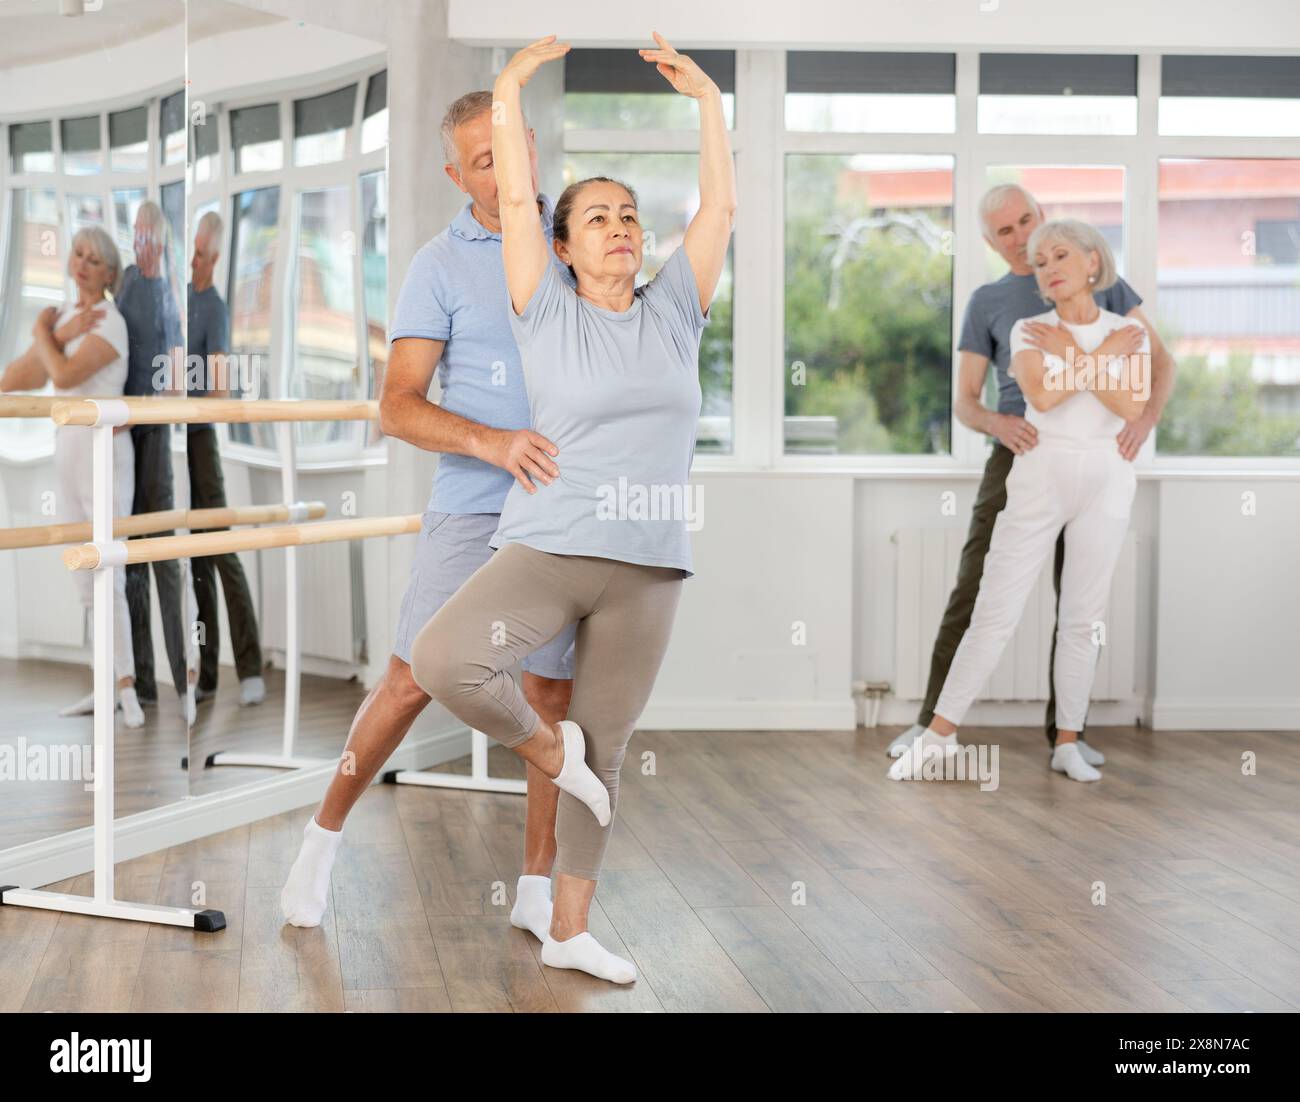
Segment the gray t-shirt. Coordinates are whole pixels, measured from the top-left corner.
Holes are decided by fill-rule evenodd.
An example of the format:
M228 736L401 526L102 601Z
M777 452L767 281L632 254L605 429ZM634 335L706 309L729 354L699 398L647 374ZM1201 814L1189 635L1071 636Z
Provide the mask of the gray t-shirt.
M622 313L600 307L578 296L550 263L521 315L516 315L507 297L507 312L520 353L533 428L559 449L553 458L561 474L549 486L533 478L537 493L529 494L516 482L509 490L491 547L517 541L542 551L682 569L684 578L693 576L687 525L697 510L689 479L702 396L697 367L701 333L711 319L701 311L695 278L684 249L679 247L648 284L635 289L632 305Z
M183 343L178 305L164 276L145 278L137 265L132 265L126 269L114 301L127 324L130 346L128 375L125 392L129 396L157 396L154 376L161 370L155 360Z
M1011 356L1010 333L1017 321L1043 314L1046 306L1038 291L1036 277L1032 274L1022 276L1009 272L1000 279L980 287L973 294L967 308L958 345L959 350L972 352L989 358L994 365L999 393L997 412L1025 416L1026 404L1022 392L1008 373ZM1143 301L1122 278L1107 290L1095 293L1094 298L1100 308L1123 316Z
M201 398L210 394L207 385L209 368L207 356L229 352L229 330L227 309L214 284L197 293L190 283L187 295L187 359L186 371L188 396ZM210 424L188 424L187 432L210 428ZM203 363L200 369L188 358L198 356ZM192 378L199 370L202 374L200 379ZM204 385L191 385L197 381Z

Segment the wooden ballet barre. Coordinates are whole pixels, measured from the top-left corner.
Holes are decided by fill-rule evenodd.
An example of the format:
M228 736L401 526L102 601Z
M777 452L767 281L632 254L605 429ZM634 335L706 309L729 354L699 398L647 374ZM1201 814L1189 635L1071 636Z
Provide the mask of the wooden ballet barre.
M304 525L290 524L261 528L134 540L118 545L125 548L124 556L115 565L162 561L190 557L200 557L247 551L415 533L420 530L422 519L420 514L413 515L339 520ZM94 570L100 567L100 548L92 543L68 548L63 554L64 564L71 570Z
M256 422L375 420L379 415L378 400L255 400L200 398L145 398L121 400L126 408L124 416L114 419L113 424L251 423ZM94 426L100 422L100 407L109 405L112 400L63 399L52 404L50 415L57 425Z
M278 504L184 510L167 510L114 518L113 536L121 539L179 528L192 530L263 524L296 520L314 520L326 516L326 505L322 502L308 502L294 507ZM93 538L92 521L0 529L0 551L89 541Z

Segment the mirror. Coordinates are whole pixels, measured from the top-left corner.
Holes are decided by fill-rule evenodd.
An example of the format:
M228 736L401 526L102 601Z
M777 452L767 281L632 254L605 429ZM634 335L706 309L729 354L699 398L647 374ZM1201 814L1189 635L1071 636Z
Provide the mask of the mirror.
M192 11L188 27L189 157L186 246L190 269L188 368L208 371L206 391L238 398L349 399L378 397L387 355L387 71L384 45L308 20L285 20L239 3L209 2ZM351 717L366 694L358 677L367 660L363 543L338 543L195 558L194 571L202 637L198 714L189 745L190 792L199 795L273 777L276 770L337 758ZM323 505L310 519L364 515L364 493L387 461L386 445L375 422L191 425L189 444L191 484L196 504L234 507L314 502Z
M182 344L183 301L185 8L182 0L113 5L64 17L56 0L38 0L0 9L0 117L5 133L0 183L0 362L6 391L102 397L167 393L174 380L166 365ZM40 843L93 822L91 685L93 573L68 571L61 558L66 547L90 536L13 530L89 521L92 484L91 428L53 426L47 415L0 418L0 691L1 849ZM114 602L115 682L115 811L118 819L184 799L187 775L178 765L188 743L189 687L198 673L191 639L189 564L182 560L130 566L116 572L121 585ZM122 516L184 509L187 504L185 433L164 425L123 428L114 433L115 513ZM175 516L139 520L147 535L167 535L178 528ZM53 317L43 336L32 331Z

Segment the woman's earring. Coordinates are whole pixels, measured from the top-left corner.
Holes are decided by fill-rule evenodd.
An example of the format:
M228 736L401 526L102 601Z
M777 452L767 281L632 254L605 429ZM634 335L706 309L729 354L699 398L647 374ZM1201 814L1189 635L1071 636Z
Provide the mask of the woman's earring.
M1089 275L1088 280L1089 284L1094 284L1098 278L1094 275Z

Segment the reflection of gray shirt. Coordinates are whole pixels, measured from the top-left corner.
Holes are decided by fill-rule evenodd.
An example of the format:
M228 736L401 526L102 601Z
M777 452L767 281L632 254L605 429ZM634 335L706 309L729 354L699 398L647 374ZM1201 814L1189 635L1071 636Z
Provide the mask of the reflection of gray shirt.
M210 393L208 373L215 368L208 363L209 355L229 353L228 311L214 284L197 293L190 284L187 293L187 362L186 366L187 388L189 397L205 397ZM189 424L188 432L212 426L208 424ZM219 385L216 390L229 389ZM219 378L215 382L230 381Z
M160 368L155 362L156 357L167 355L169 349L182 345L179 307L169 289L167 280L161 276L153 278L144 278L135 264L125 270L119 291L113 298L127 325L130 345L128 374L125 392L126 396L155 396L158 392L153 378Z
M1025 416L1026 403L1018 386L1008 373L1011 355L1011 331L1016 322L1042 314L1046 306L1038 291L1036 277L1032 274L1022 276L1009 272L1000 279L980 287L973 293L967 308L958 345L959 350L972 352L989 358L994 365L999 393L997 412ZM1093 296L1100 308L1124 316L1143 300L1123 279L1118 279L1113 286Z
M635 289L631 308L621 312L603 308L579 297L550 262L523 313L516 316L507 296L507 311L521 357L533 429L556 445L559 477L548 486L535 478L536 494L528 494L517 482L511 485L491 547L514 541L554 554L592 556L648 565L682 568L685 578L692 575L687 521L694 521L699 509L688 481L702 397L697 362L702 331L710 319L701 311L695 278L684 249L679 247L647 285Z

